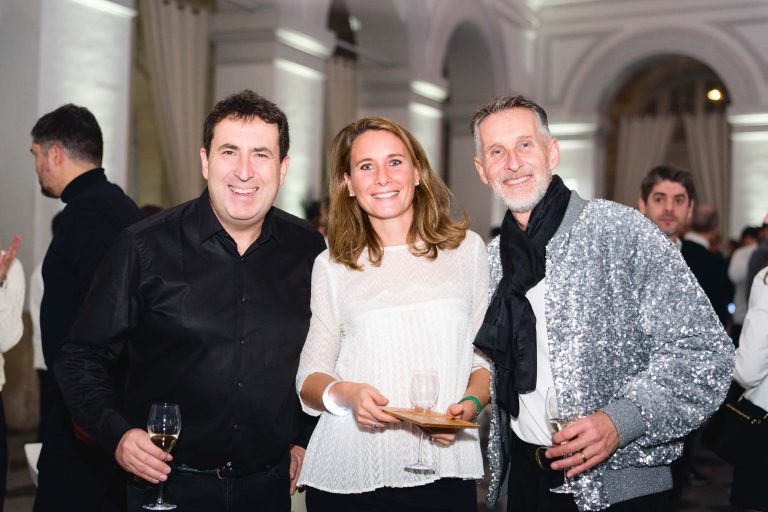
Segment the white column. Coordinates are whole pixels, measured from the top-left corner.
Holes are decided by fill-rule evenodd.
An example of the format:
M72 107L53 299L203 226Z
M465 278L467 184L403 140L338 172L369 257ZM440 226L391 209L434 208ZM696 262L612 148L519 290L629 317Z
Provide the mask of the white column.
M0 102L3 123L15 149L8 157L13 163L9 180L15 186L3 187L1 232L5 237L14 232L21 232L25 238L22 259L29 272L44 255L50 240L50 218L62 206L59 201L44 198L39 192L34 171L34 165L28 151L31 141L29 131L40 116L66 103L75 103L89 108L99 121L104 137L104 165L110 180L124 187L127 180L128 141L132 36L133 0L7 0L0 3L0 54L2 58L0 81L4 93Z
M288 117L291 143L289 153L291 159L288 174L276 201L276 206L302 218L304 214L302 203L307 199L321 197L326 193L321 189L323 142L325 63L333 48L333 35L323 29L299 29L280 26L274 17L260 12L249 13L223 8L213 18L211 35L216 47L214 90L215 101L246 88L250 88L278 105Z
M560 176L567 187L578 192L580 196L586 199L593 199L598 193L601 179L596 162L598 151L596 140L597 124L589 122L571 122L569 123L553 123L549 125L551 134L558 139L560 147L560 162L554 172Z
M445 80L434 80L416 79L408 69L381 68L376 70L361 70L362 84L360 94L361 101L360 116L381 116L392 119L404 125L417 139L424 149L432 167L439 175L444 176L442 133L443 115L442 103L447 96Z
M730 233L737 236L746 225L759 225L768 211L768 173L766 166L768 159L768 114L763 110L758 112L729 115L728 120L731 126L731 204Z

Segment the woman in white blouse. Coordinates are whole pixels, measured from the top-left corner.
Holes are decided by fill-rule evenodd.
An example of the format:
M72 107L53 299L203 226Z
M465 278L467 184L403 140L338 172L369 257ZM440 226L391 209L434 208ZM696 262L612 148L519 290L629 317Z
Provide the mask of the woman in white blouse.
M744 397L768 412L768 266L759 271L752 283L748 307L736 355L734 378L745 390ZM748 511L768 511L768 489L766 481L765 461L756 456L752 466L735 466L734 471L733 483L731 491L731 503ZM768 439L763 440L768 444Z
M473 350L473 341L487 305L488 275L487 256L481 237L467 229L468 219L457 222L450 218L450 192L430 166L420 143L399 123L381 118L365 118L347 125L334 139L331 150L329 249L316 258L312 276L311 321L297 376L297 387L305 412L321 416L306 452L299 484L307 487L307 507L310 512L377 510L420 511L476 511L475 479L482 478L483 468L477 429L427 432L432 442L422 444L423 458L436 469L435 473L406 471L405 466L416 461L420 430L385 413L381 407L411 407L409 393L411 374L426 370L438 374L439 395L435 409L465 420L473 420L489 399L489 363Z

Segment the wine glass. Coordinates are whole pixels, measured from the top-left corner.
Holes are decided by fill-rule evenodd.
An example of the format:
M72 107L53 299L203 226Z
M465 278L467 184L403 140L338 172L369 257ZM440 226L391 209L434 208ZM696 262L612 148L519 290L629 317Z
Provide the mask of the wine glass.
M558 405L556 389L550 386L547 391L545 407L547 419L553 432L559 432L574 422L573 420L565 418L561 413ZM551 492L565 494L578 494L579 490L574 485L572 480L567 475L568 468L563 470L564 474L564 483L557 487L549 489Z
M417 372L412 375L410 391L410 397L414 407L418 411L422 413L428 413L435 404L437 400L439 392L439 381L436 372ZM422 460L422 445L424 434L423 430L420 430L417 461L404 468L408 471L428 473L430 474L435 472L435 468L426 464Z
M166 454L170 452L175 445L180 434L181 424L180 410L178 404L160 403L156 403L151 406L147 424L147 429L151 440L155 445L164 450ZM158 496L156 502L143 505L143 508L149 510L172 510L177 508L176 504L171 504L163 501L163 482L159 481Z

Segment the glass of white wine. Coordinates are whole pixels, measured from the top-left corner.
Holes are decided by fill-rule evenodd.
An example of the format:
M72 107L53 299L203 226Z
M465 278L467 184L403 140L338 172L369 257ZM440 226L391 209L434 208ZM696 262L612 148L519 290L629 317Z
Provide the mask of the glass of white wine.
M428 413L436 403L439 392L439 380L436 372L417 372L412 375L410 391L410 395L413 406L418 411L424 413ZM426 464L422 459L422 445L424 433L421 429L419 439L417 461L405 467L405 470L410 471L432 474L436 471L434 467Z
M168 453L173 449L179 437L181 426L181 419L179 406L176 404L162 403L156 403L151 406L147 424L147 429L150 436L150 440L157 446ZM158 491L158 498L154 503L143 505L143 508L149 510L172 510L177 508L177 505L168 503L163 500L163 482L160 481Z
M566 418L562 415L558 405L556 389L550 386L547 391L545 408L548 422L549 421L552 432L559 432L574 422L573 420ZM551 492L563 494L578 494L579 490L574 485L572 480L567 475L568 467L564 470L564 484L550 489Z

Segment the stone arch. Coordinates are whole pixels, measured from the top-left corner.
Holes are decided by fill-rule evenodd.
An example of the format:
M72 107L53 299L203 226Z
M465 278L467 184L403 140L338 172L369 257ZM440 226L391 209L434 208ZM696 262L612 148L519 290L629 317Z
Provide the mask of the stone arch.
M617 89L632 73L658 56L676 54L693 58L705 64L723 79L731 95L731 107L737 110L765 104L767 95L759 66L751 55L728 34L713 27L695 27L665 26L649 31L618 34L605 40L586 55L582 63L574 72L564 95L563 110L572 114L584 113L588 115L603 111Z

